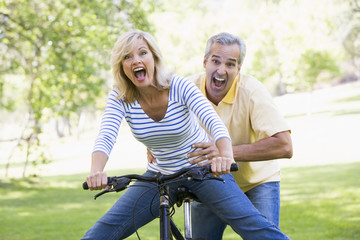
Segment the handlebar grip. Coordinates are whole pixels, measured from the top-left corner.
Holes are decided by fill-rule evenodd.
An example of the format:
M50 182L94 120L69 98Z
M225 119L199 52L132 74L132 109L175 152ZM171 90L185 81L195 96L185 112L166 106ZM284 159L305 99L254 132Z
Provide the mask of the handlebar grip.
M87 181L83 182L82 186L83 188L83 190L88 190L89 188L87 182L85 182Z
M239 167L238 168L238 163L232 163L230 168L230 172L238 171ZM212 165L207 165L208 168L210 173L212 173L211 166Z
M85 182L87 181L83 182L82 186L83 188L83 190L88 190L89 188L87 182ZM108 185L111 181L111 177L107 177Z
M232 163L230 169L231 172L238 171L239 169L238 163Z

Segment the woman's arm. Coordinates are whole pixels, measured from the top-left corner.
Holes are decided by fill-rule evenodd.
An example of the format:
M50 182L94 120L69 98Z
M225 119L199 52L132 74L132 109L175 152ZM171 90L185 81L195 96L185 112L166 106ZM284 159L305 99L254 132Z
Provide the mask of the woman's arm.
M105 166L108 158L106 154L102 152L97 151L92 153L92 160L90 173L89 176L87 176L86 180L90 190L99 190L105 188L107 184L107 176L105 172L103 172Z
M102 119L100 128L99 133L94 146L92 157L91 168L90 173L86 180L88 184L90 190L99 190L105 188L107 183L107 175L103 171L106 164L111 151L115 143L124 113L123 106L117 98L118 93L114 90L112 90L109 95L104 113Z
M232 146L231 141L229 138L221 138L216 141L216 145L219 151L219 153L220 157L216 157L212 159L211 158L212 164L211 163L212 172L216 175L226 174L230 173L230 170L231 164L235 162L233 156Z

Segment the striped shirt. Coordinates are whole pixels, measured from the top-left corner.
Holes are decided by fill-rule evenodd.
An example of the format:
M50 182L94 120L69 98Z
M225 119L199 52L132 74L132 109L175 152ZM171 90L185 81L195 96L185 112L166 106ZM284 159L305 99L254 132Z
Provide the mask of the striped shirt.
M138 101L131 103L127 103L122 100L117 99L118 92L114 89L110 93L102 120L100 131L95 143L94 150L104 152L108 158L117 138L118 132L122 119L125 118L129 126L134 137L145 145L152 153L156 159L156 163L148 164L147 169L165 174L171 174L183 168L191 166L190 159L186 157L188 153L197 150L190 147L195 143L211 141L206 132L200 125L198 119L213 137L215 141L221 138L226 137L230 139L228 131L208 101L196 86L191 82L184 78L175 75L172 79L169 94L168 107L164 118L159 121L152 120L142 109Z

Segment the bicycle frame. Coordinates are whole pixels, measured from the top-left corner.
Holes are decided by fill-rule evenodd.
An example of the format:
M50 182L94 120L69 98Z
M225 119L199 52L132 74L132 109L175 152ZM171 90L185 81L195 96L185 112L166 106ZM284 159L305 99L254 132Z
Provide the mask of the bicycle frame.
M154 182L158 184L160 202L159 207L160 229L160 240L173 240L172 235L178 240L188 240L192 239L191 218L191 202L193 199L197 200L196 196L183 187L178 188L178 200L177 204L179 208L183 203L184 213L184 231L185 239L171 218L170 213L171 204L168 193L169 191L169 186L164 182L183 176L187 177L188 180L201 181L212 179L223 181L221 178L213 177L205 177L206 174L211 172L210 166L205 166L203 167L184 169L183 170L171 175L163 175L159 173L156 177L152 178L134 174L115 177L108 177L108 185L112 187L99 193L94 196L95 199L105 193L117 191L116 192L124 190L130 183L132 179L136 179L140 181ZM231 165L231 171L238 171L238 165L236 164ZM83 184L83 189L88 189L88 185L85 181Z
M191 216L191 202L192 198L188 195L182 200L183 204L184 212L184 233L185 239L178 228L172 219L169 213L170 205L169 197L167 193L169 189L167 185L159 188L160 200L159 210L160 214L160 240L167 240L172 239L172 236L174 236L176 240L188 240L192 239ZM184 189L177 190L184 192Z

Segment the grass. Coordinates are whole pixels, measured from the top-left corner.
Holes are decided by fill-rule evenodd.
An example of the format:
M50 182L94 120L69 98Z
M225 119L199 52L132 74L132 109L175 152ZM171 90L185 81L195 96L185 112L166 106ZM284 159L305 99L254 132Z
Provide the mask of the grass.
M339 86L333 89L325 89L313 94L312 118L303 118L306 114L306 109L300 98L294 95L287 96L281 101L287 104L288 108L284 108L287 118L293 127L293 140L295 152L291 165L297 162L301 166L292 166L282 167L281 198L281 230L294 240L321 240L325 239L340 240L360 239L360 156L355 137L360 134L358 126L360 97L359 93L360 84ZM0 240L35 239L79 239L112 205L121 193L109 194L94 201L93 196L95 192L81 190L81 184L87 173L82 174L63 175L30 179L0 180ZM158 221L154 221L139 230L140 238L145 239L159 239L159 228ZM65 158L70 164L64 171L73 170L76 165L73 159L87 159L87 155L69 156L65 154L69 152L68 148L63 148L55 154L58 158ZM228 227L225 232L223 239L227 240L240 238ZM182 209L177 209L175 220L181 227L182 221ZM137 160L131 147L120 141L120 145L124 148L130 148L132 160ZM124 171L109 171L108 174L121 175ZM3 154L0 158L0 168L4 167ZM77 160L78 164L84 169L84 162ZM79 152L85 151L74 143ZM143 172L140 170L129 170L128 172ZM138 239L135 235L127 239ZM84 139L78 142L84 143ZM139 158L143 157L141 152Z
M294 168L284 169L284 180L282 183L282 191L281 228L294 239L360 239L360 179L359 177L360 163L353 163L341 165L327 165L323 166Z
M360 180L359 176L360 166L360 162L342 165L330 165L306 167L297 167L283 168L282 173L281 196L281 214L280 227L290 238L296 240L319 239L345 240L356 239L360 239ZM227 227L225 239L235 239L236 235L232 234L232 230Z
M93 225L94 221L101 217L120 195L119 193L105 195L97 200L93 200L94 192L83 191L80 185L86 175L80 174L67 176L47 177L34 180L13 180L0 183L0 209L2 217L0 219L0 239L5 240L30 239L78 239ZM281 228L290 238L296 240L319 239L360 239L360 179L357 175L360 171L360 162L355 163L305 167L289 167L283 168L283 178L281 188ZM142 228L139 232L142 239L159 239L157 220ZM227 228L223 239L238 239L231 229ZM176 213L176 220L181 226L182 220L182 212L179 208ZM127 239L137 239L135 235ZM121 175L123 172L111 173Z

